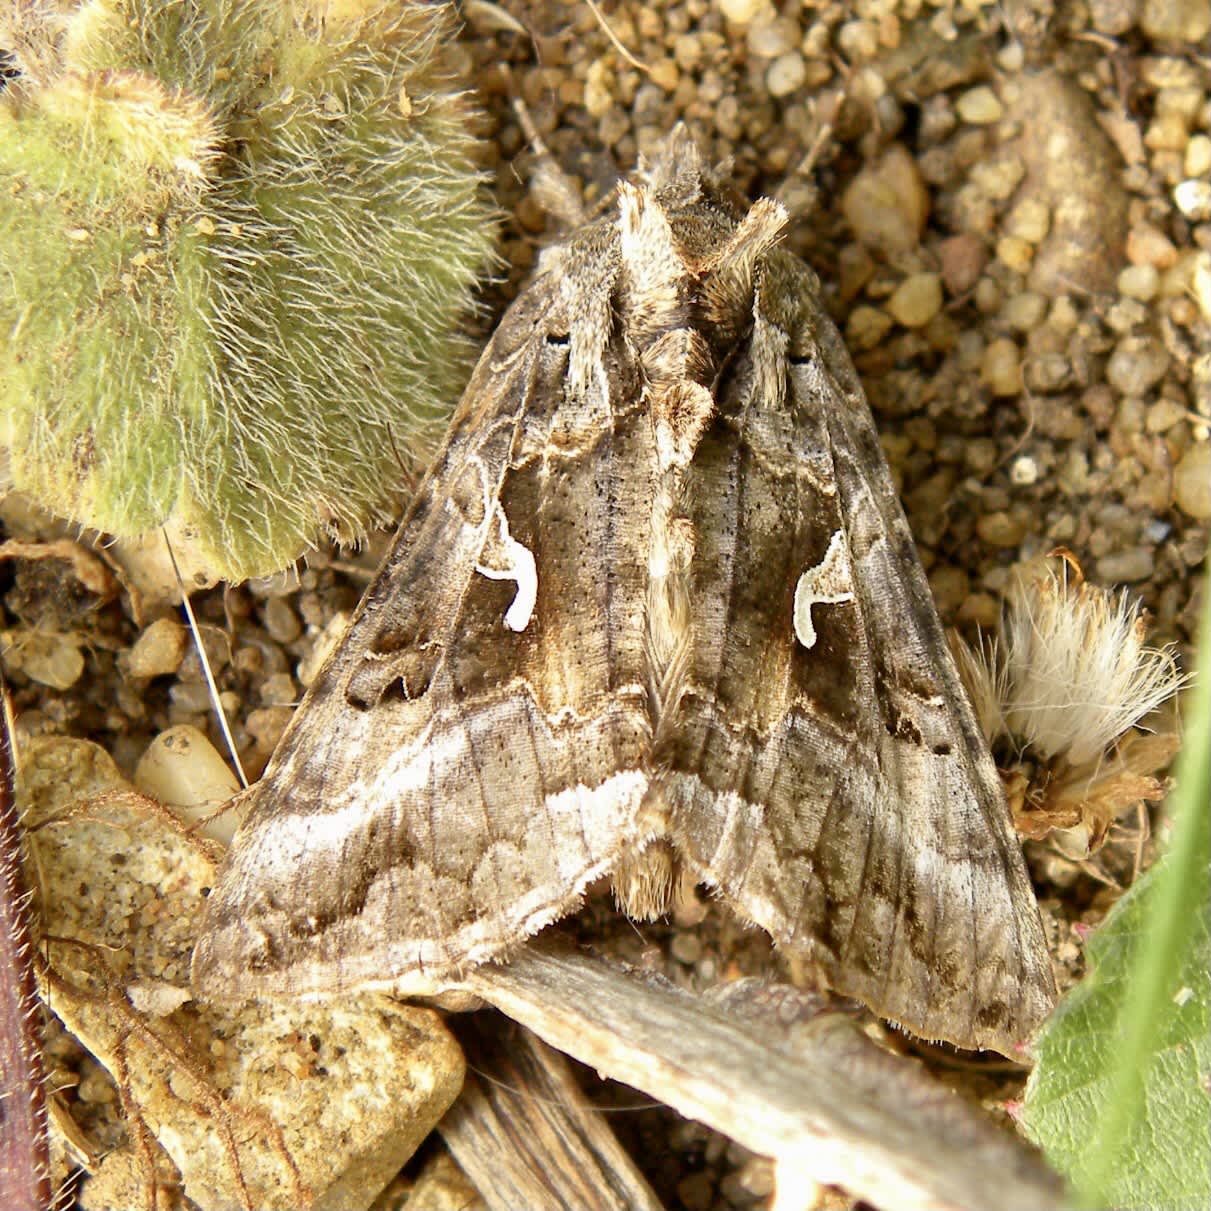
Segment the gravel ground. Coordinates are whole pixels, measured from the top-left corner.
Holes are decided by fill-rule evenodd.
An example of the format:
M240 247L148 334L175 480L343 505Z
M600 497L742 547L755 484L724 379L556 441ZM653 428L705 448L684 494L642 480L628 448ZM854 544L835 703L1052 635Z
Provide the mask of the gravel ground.
M1153 615L1154 641L1175 644L1189 667L1211 511L1211 185L1211 81L1206 0L1022 0L933 4L919 0L693 0L673 3L462 4L465 27L454 50L482 101L485 171L504 214L501 277L484 292L484 336L558 228L529 188L534 162L509 103L520 95L554 156L593 204L681 119L748 197L776 194L796 216L787 242L818 270L867 390L943 619L969 635L995 624L1011 566L1062 545L1073 551L1095 584L1128 585ZM217 737L199 664L170 606L151 607L137 623L125 597L99 607L79 565L58 557L0 564L1 624L23 729L95 738L128 773L157 731L186 721ZM300 573L195 597L212 663L249 776L263 767L322 651L353 607L387 539L359 553L317 551ZM648 1175L670 1207L760 1207L770 1194L770 1167L702 1128L658 1110L611 1119L638 1156L653 1157ZM585 910L583 928L611 939L618 952L691 986L777 967L767 943L706 905L663 927L621 928L603 904ZM1071 979L1080 971L1078 933L1101 917L1116 892L1081 867L1035 861L1058 962ZM1017 1076L933 1052L931 1061L973 1097L997 1106L1021 1088ZM113 1100L86 1093L103 1075L62 1035L53 1041L56 1068L83 1075L71 1108L85 1131L108 1132L92 1110ZM0 514L12 538L45 532L12 500ZM1138 832L1122 829L1121 852L1134 862ZM850 1205L826 1190L819 1207ZM595 1087L596 1100L635 1098Z

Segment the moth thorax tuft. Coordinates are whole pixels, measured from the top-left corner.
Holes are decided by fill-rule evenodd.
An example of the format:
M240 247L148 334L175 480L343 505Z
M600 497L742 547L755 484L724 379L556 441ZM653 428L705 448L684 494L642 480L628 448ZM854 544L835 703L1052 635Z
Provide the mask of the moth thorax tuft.
M688 267L664 211L653 195L639 188L624 184L619 186L619 224L622 267L622 307L629 323L642 342L643 332L660 332L681 325L680 317L685 309Z
M657 383L689 378L698 384L709 385L715 377L717 365L715 356L706 337L694 328L683 327L661 333L650 345L640 350L641 365L649 381Z
M669 384L652 387L650 395L650 405L660 463L664 470L684 467L689 463L705 429L714 413L714 397L707 388L687 379Z
M787 224L787 213L782 205L770 199L762 199L753 205L730 236L702 265L703 277L699 292L700 305L705 318L716 332L716 337L726 334L727 339L734 339L751 317L755 278L759 259L782 238Z

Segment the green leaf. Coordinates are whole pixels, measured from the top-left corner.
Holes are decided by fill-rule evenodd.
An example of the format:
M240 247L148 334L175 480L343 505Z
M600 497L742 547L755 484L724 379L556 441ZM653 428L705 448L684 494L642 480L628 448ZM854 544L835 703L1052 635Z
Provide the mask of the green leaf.
M1170 852L1120 900L1088 944L1091 973L1062 1003L1037 1042L1038 1064L1027 1086L1023 1127L1087 1205L1174 1210L1211 1206L1211 878L1211 812L1211 663L1211 601L1209 597L1200 646L1204 664L1186 714L1186 741L1178 763L1175 791L1169 801L1175 825Z

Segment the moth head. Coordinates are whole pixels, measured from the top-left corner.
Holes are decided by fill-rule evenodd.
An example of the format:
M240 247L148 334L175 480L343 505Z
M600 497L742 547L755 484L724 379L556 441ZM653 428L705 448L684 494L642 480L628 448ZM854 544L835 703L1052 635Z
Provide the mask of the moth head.
M650 160L645 156L641 156L637 173L640 183L657 192L674 189L687 188L692 191L684 200L689 202L697 198L699 181L707 171L700 148L684 122L678 122L659 146Z

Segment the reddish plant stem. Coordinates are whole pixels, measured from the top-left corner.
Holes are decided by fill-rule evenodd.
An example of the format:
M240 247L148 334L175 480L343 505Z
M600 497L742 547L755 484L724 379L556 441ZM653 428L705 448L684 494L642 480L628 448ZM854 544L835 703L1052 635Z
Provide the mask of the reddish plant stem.
M30 961L29 898L22 872L14 745L3 678L0 674L0 797L0 1207L36 1211L51 1207L45 1087L38 1032L38 1004L33 969Z

